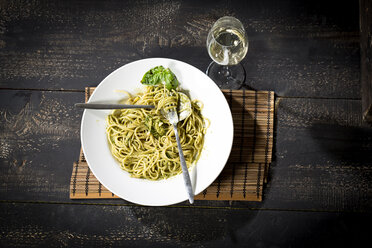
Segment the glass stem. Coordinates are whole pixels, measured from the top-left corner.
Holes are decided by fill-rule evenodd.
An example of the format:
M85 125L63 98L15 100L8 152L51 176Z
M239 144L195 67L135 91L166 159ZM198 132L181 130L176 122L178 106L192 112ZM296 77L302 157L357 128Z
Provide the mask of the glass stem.
M223 65L220 72L224 77L228 77L227 78L231 76L231 72L228 66L224 65L224 67Z

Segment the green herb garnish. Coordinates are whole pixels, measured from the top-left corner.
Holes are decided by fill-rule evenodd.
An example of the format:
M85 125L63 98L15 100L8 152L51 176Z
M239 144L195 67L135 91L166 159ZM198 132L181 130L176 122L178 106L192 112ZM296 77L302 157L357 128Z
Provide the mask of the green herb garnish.
M164 84L167 89L170 90L175 89L177 88L179 83L176 77L172 71L168 68L164 68L163 66L156 66L145 73L141 81L141 84L154 86L160 84Z

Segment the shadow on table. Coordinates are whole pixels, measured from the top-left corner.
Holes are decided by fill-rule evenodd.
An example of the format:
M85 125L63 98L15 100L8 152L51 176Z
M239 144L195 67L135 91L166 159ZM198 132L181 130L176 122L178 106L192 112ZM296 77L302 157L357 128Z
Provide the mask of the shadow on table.
M369 164L372 159L372 125L361 120L360 112L361 102L352 100L348 101L344 100L314 99L286 99L284 98L277 102L278 128L278 153L287 155L294 155L290 159L297 163L302 161L308 163L325 163L359 165L364 165Z
M365 126L363 127L359 126L343 126L335 124L314 124L308 128L312 138L321 150L327 157L332 158L332 161L340 163L346 163L352 166L362 166L370 164L372 160L372 128Z

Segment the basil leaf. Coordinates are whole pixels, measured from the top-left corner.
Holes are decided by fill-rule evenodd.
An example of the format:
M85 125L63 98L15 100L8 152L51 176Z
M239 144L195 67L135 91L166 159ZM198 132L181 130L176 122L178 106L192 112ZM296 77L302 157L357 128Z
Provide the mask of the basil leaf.
M165 69L163 66L158 66L151 69L147 72L146 72L141 81L142 84L146 85L150 85L154 86L163 83L168 90L175 89L177 88L179 83L176 77L172 71L168 68Z
M161 83L162 79L162 72L164 71L164 67L162 66L158 66L151 69L147 72L144 75L141 81L142 84L147 85L153 85L153 86L158 84Z
M179 83L176 77L172 71L168 68L164 70L163 75L163 80L165 84L165 85L168 90L175 89L177 88Z

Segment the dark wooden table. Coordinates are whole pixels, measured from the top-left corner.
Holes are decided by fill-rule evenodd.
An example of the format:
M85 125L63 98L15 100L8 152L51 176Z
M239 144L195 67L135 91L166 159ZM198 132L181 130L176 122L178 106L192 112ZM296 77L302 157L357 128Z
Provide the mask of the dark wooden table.
M350 0L346 3L329 3L325 1L169 1L0 1L0 246L92 246L183 247L359 247L371 236L372 210L372 128L362 120L359 14L359 2ZM84 101L84 86L95 86L114 69L135 60L152 57L165 57L181 60L205 71L210 61L205 45L206 35L213 22L223 15L233 15L244 23L250 42L248 54L242 62L247 72L246 84L256 90L272 90L276 93L274 153L262 202L196 201L192 207L186 202L166 207L143 207L121 200L69 200L69 185L73 162L78 159L80 146L79 132L82 111L73 107L73 103Z

